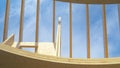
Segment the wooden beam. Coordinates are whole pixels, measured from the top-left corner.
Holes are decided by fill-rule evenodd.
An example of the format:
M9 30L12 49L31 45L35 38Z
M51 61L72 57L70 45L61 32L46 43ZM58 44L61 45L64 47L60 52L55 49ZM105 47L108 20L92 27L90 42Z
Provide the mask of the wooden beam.
M106 7L104 3L103 5L103 30L104 42L104 57L107 58L108 58L108 41L107 34L107 30L106 17Z
M38 46L39 34L39 16L40 4L40 0L37 0L37 4L36 13L36 30L35 41L36 49L35 47L35 52L37 52Z
M52 34L52 40L54 44L55 42L55 27L56 15L56 0L53 0L53 21Z
M3 42L7 39L8 31L8 27L9 15L9 10L10 4L10 0L6 0L6 9L5 13L4 26L3 38Z
M72 2L70 2L70 58L72 58Z
M89 15L89 5L87 3L86 8L86 22L87 20L86 24L87 26L86 25L87 29L87 58L90 58L90 28Z
M20 18L20 22L19 35L19 42L22 42L23 38L23 28L24 16L24 3L25 5L24 1L26 0L21 0L21 9Z
M22 48L36 48L36 46L19 46L20 50ZM35 52L36 52L36 51L35 50Z
M72 4L73 3L84 4L120 4L120 0L72 0ZM57 1L66 2L70 2L71 0L55 0Z

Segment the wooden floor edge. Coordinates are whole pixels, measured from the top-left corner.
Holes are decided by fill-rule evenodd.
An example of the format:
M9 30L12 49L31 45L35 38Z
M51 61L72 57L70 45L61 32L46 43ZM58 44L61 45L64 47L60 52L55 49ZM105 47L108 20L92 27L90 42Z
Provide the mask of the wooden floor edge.
M0 51L7 52L7 53L11 53L11 54L23 57L33 59L46 61L58 63L68 64L72 64L85 65L105 65L116 64L120 64L120 58L110 58L106 59L108 58L100 59L75 59L67 58L63 58L52 56L42 55L29 52L14 48L13 48L9 46L4 45L0 45Z

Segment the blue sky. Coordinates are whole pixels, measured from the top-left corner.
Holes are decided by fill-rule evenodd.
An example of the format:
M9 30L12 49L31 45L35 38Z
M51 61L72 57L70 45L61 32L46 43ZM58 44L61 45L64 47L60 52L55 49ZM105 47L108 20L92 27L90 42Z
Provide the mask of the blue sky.
M73 2L73 58L86 58L86 54L87 49L86 44L86 6L85 4L74 4ZM91 39L91 57L94 58L103 58L104 56L103 42L103 38L102 15L102 5L89 5L90 21L90 31ZM112 5L106 5L107 19L107 28L109 47L109 57L120 57L120 34L118 24L118 5L114 4L110 4ZM39 42L51 42L52 40L52 8L53 4L52 0L41 0L40 12L39 37ZM57 2L56 3L56 28L57 30L58 18L60 15L62 18L62 57L69 57L69 3ZM36 11L36 0L25 0L25 9L24 24L23 41L26 42L34 42L35 38L35 29ZM9 25L8 29L9 27L8 36L10 36L13 32L15 35L15 41L18 41L18 38L20 13L21 0L10 0L11 5L10 6ZM0 0L0 42L2 41L3 31L4 17L6 0Z

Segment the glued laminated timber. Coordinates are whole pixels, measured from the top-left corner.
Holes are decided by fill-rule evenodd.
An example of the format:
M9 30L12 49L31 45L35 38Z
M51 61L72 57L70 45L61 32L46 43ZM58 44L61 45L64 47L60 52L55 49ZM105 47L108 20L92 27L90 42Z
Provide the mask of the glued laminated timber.
M120 4L120 0L57 0L55 1L68 2L76 3L83 4Z
M42 55L34 53L27 52L19 49L13 48L9 46L5 45L0 45L0 68L120 68L120 58L109 58L105 59L107 58L101 59L75 59L65 58L50 56Z
M7 39L8 28L9 12L10 0L7 0L6 3L6 8L4 26L3 43L0 44L0 68L120 68L120 58L109 58L108 55L108 42L107 35L106 18L106 8L105 4L120 4L120 1L120 0L53 0L53 30L52 34L53 40L52 42L43 42L45 43L38 42L39 38L39 24L40 0L37 0L36 17L36 27L35 42L22 42L23 33L24 9L25 5L24 0L21 0L22 3L21 4L20 23L19 38L19 42L14 42L14 35L11 35L10 38ZM72 56L72 3L86 4L86 11L87 35L87 58L85 59L73 59ZM89 4L102 4L103 6L103 24L104 42L104 58L102 59L94 59L90 58L90 31L89 14ZM61 22L59 19L58 28L57 37L55 40L55 30L56 12L56 1L67 2L71 3L70 4L69 7L70 5L70 54L69 58L64 58L60 57L61 51ZM22 48L35 48L35 53L27 52L28 51L23 51ZM119 6L119 12L120 10L120 5ZM120 17L120 12L119 15ZM52 56L47 56L50 55Z

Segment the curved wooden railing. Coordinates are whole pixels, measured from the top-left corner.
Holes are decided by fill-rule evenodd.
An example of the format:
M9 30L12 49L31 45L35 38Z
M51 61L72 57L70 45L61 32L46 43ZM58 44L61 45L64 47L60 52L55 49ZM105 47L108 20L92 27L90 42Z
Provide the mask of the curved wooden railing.
M120 0L56 0L56 1L69 2L82 4L120 4Z

